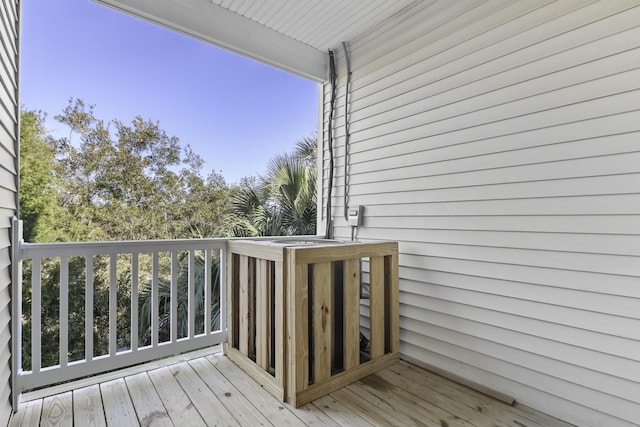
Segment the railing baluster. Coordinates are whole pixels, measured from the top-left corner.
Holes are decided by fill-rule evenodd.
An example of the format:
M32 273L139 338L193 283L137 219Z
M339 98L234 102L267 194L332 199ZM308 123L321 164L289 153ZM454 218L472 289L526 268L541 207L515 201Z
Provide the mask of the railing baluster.
M170 333L170 341L174 344L177 340L177 330L178 324L177 320L178 292L177 288L178 276L178 253L174 249L171 253L171 285L170 308L170 320L171 324Z
M204 331L205 335L209 335L211 332L211 322L212 318L211 307L211 286L212 282L211 269L211 251L207 248L204 252L204 321Z
M152 257L152 292L151 296L152 300L151 304L152 308L151 311L151 325L152 343L152 347L157 347L159 342L159 294L159 256L159 252L153 252Z
M138 268L138 252L133 252L131 260L131 275L132 279L131 298L131 324L130 328L131 346L131 351L137 351L139 344L138 340L139 332L139 313L138 304L139 306L138 291L139 285L138 281L139 277Z
M63 255L60 259L60 273L59 302L59 326L59 344L60 348L59 353L59 364L63 367L68 365L68 343L69 317L68 313L69 301L69 258Z
M218 292L219 298L218 302L219 314L219 330L223 331L227 331L228 324L227 311L228 297L227 288L230 284L227 275L227 255L228 253L226 249L220 249L218 252L219 275L218 279L219 287ZM211 283L210 289L214 283L214 278L210 277ZM208 268L208 274L211 275L211 268ZM226 340L230 340L228 336ZM212 303L209 300L209 305Z
M42 367L41 348L41 311L42 307L41 296L41 258L34 258L32 264L32 305L31 309L32 321L32 337L31 341L32 359L32 369L34 373L39 373Z
M94 260L92 255L87 255L85 259L86 261L85 292L85 360L89 362L93 360L94 351L93 344L94 306Z
M110 259L110 274L109 297L109 357L115 357L117 350L117 254L111 254Z
M32 261L31 293L31 313L32 329L25 342L31 341L31 371L25 371L18 357L16 359L17 389L31 390L35 388L128 366L182 352L210 346L224 341L227 322L226 295L227 269L224 261L220 264L221 288L217 289L212 271L217 250L226 261L226 239L205 239L198 241L184 239L171 241L68 243L43 244L37 243L21 243L17 262ZM43 277L47 277L59 267L59 337L56 341L57 348L42 349L44 325L42 302L48 290L42 291ZM139 313L141 280L147 281L146 254L151 254L151 280L150 323L151 347L148 351L141 349L140 328L143 323ZM123 308L120 303L118 276L123 267L131 272L130 325L121 325L118 310ZM94 356L96 317L97 312L105 312L108 331L107 349L100 349L101 357ZM178 309L183 296L178 291L181 264L178 259L184 253L188 253L188 309L184 313ZM105 264L109 262L107 277L108 301L104 301L105 307L95 307L97 275L97 266ZM72 279L76 277L73 260L84 257L84 292L80 295L73 294ZM170 319L160 319L160 281L168 280L171 279L171 303L162 309L163 315L171 315ZM198 251L204 251L204 291L196 294L196 276ZM70 360L69 354L74 353L82 345L72 333L79 325L84 334L84 360ZM131 328L130 351L118 353L122 336L118 326ZM83 316L77 320L72 298L84 297ZM160 344L160 324L162 320L163 334L166 326L171 328L171 340ZM119 265L120 254L131 254L131 263ZM178 341L179 326L184 327L183 321L188 322L188 331ZM212 319L219 314L221 330L212 326ZM14 339L19 339L22 329L21 321L17 324ZM14 354L21 355L23 343L21 339ZM47 361L56 357L57 352L59 363L53 366ZM165 270L169 253L171 270L170 275ZM201 302L205 304L202 318L198 316ZM195 325L204 320L204 327L198 330ZM213 300L220 292L221 302ZM14 319L21 319L17 309Z
M188 337L193 338L195 334L195 321L196 309L197 305L195 299L195 250L190 250L189 253L188 278L188 293L187 298L188 325Z

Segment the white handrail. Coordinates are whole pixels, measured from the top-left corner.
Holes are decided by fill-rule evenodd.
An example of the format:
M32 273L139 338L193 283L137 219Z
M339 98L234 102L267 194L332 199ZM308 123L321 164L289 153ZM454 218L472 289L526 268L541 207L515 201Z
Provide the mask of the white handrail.
M22 244L19 249L20 261L31 260L32 313L31 356L31 370L22 370L21 362L17 364L18 383L16 388L18 392L89 375L221 343L226 340L226 327L224 321L216 331L211 326L213 313L210 307L204 310L204 330L196 331L196 310L199 305L212 303L211 285L214 281L210 271L204 274L206 290L202 295L195 295L195 284L196 252L203 252L207 270L212 268L212 252L224 250L227 245L227 239L201 239L197 240L137 241L76 243ZM42 327L42 286L45 281L42 276L46 268L45 260L59 268L59 306L57 324L59 328L58 364L54 366L43 366L41 345ZM101 327L93 321L96 308L105 311L103 307L94 307L94 279L100 267L94 263L94 256L104 256L108 264L105 272L108 300L108 332L107 353L103 355L94 354L94 329ZM142 346L138 339L139 331L140 254L151 255L151 345ZM169 281L170 296L165 303L169 304L170 339L163 342L159 336L160 316L158 289L160 285L159 261L161 254L169 254L171 270ZM131 320L127 333L129 337L126 350L119 348L122 337L118 337L119 316L123 306L119 303L118 274L123 265L131 275L128 282L131 294L129 311ZM186 336L182 337L178 332L178 276L179 272L178 253L186 253L188 262L183 268L188 268L188 280L186 293L188 326ZM72 258L85 258L84 269L76 277L84 276L84 295L69 295L70 262ZM70 319L70 298L84 297L84 337L70 335L74 325ZM84 360L68 360L70 340L84 339ZM222 275L220 283L220 295L226 286ZM21 341L15 354L22 354ZM218 305L222 309L226 301L222 298ZM129 258L125 263L121 258L122 254ZM196 298L207 299L200 303L196 303Z
M226 255L228 239L195 239L58 243L26 243L21 240L18 220L14 220L14 314L14 385L15 397L23 391L119 368L221 343L227 341L227 298ZM59 260L59 331L58 366L42 366L42 286L43 260ZM72 326L69 316L69 267L71 258L84 258L84 295L75 295L74 298L84 298L84 358L80 360L68 360L69 341L79 337L69 337ZM94 355L94 328L100 327L93 322L96 311L94 304L96 275L100 266L93 260L97 255L108 259L109 268L105 273L108 285L108 324L109 332L106 355ZM126 266L131 273L130 286L130 317L128 349L118 349L118 288L119 258L123 254L131 257ZM32 298L31 371L23 370L22 353L22 306L22 261L31 260ZM139 326L140 254L150 255L151 316L149 346L139 342ZM160 254L170 254L170 337L168 341L161 341L160 330L159 288L161 280L160 267ZM187 252L187 331L184 337L178 337L178 252ZM195 254L198 250L204 253L204 288L203 301L203 331L196 331L195 268ZM211 324L214 313L210 310L214 296L211 291L214 280L211 273L213 264L212 252L219 253L219 327L214 331ZM320 236L257 237L252 240L317 240Z

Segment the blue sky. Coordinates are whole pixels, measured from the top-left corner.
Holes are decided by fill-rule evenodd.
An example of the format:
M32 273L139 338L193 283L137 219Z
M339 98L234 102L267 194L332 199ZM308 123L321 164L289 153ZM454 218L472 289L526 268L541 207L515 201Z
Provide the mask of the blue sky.
M222 173L228 183L238 182L243 176L262 174L268 161L273 155L291 150L298 139L312 134L317 129L317 83L307 80L111 9L88 0L24 0L23 7L21 65L21 103L25 108L45 111L48 115L47 127L58 137L69 135L52 117L62 112L70 97L83 99L86 103L95 105L95 116L104 120L118 119L127 122L137 115L157 121L168 134L177 136L183 145L188 144L206 160L204 174L213 169Z

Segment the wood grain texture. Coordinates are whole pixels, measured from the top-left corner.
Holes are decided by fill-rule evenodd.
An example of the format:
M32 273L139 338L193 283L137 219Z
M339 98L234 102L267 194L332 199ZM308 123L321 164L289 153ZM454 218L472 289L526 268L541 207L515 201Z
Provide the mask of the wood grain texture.
M106 427L106 422L99 385L95 384L87 387L77 389L73 391L73 417L74 425L78 426L97 427Z
M375 359L385 354L385 268L384 257L371 257L370 262L370 299L371 303L370 312L370 358Z
M139 425L136 415L134 406L129 395L124 378L120 378L100 384L100 387L107 425L133 427Z
M256 343L256 364L263 369L267 370L269 366L270 362L271 322L271 287L270 262L263 259L256 259L256 304L255 308L256 318L256 333L255 337Z
M333 301L334 285L332 275L332 268L331 263L317 263L313 265L313 305L312 315L313 333L313 362L314 382L326 381L331 375L333 326L334 306Z
M142 373L124 378L133 404L136 411L136 415L143 425L166 426L174 426L165 408L161 399L153 385L147 373Z
M520 405L511 406L406 362L397 362L389 355L383 356L391 365L372 374L361 370L360 381L348 378L351 385L315 398L299 408L281 402L224 355L199 353L197 357L183 357L166 366L148 365L149 371L134 373L124 370L120 379L108 381L89 387L78 381L79 389L70 384L71 391L46 398L48 402L64 402L61 407L70 407L71 393L74 401L73 411L80 409L80 414L74 413L75 425L112 425L157 425L159 420L173 426L236 425L328 426L409 425L476 427L491 425L533 425L551 427L569 427L565 423ZM60 425L62 411L42 411L44 398L22 403L9 426ZM156 411L169 415L157 418L148 416ZM314 391L310 387L303 398L309 398ZM59 406L48 403L51 408Z
M348 259L344 261L344 328L344 366L347 370L358 365L360 361L360 336L360 282L361 278L360 273L360 259Z

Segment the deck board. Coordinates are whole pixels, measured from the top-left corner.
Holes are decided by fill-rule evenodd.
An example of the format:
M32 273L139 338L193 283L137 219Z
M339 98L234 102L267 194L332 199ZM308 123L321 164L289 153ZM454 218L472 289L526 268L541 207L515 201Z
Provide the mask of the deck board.
M128 427L130 426L135 427L139 424L132 401L131 401L124 378L120 378L99 384L102 397L106 420L108 426Z
M100 386L97 384L85 387L73 391L73 417L75 426L100 427L106 427L106 423L100 390Z
M73 419L72 396L72 392L67 392L61 394L50 396L43 400L41 425L44 426L73 427Z
M147 373L142 373L127 377L126 376L125 381L136 412L137 417L143 425L165 426L172 427L173 423L170 418L160 398Z
M191 402L189 398L182 389L177 381L168 367L162 367L148 372L151 380L171 419L176 426L195 427L204 427L206 424Z
M43 390L24 396L24 401L10 423L11 427L47 425L104 426L123 427L145 425L187 426L239 425L244 426L385 426L474 427L495 426L532 427L536 426L565 427L570 425L529 408L505 403L403 361L357 382L296 409L277 400L217 350L201 351L120 371L120 378L114 373L89 379L51 388L51 396Z

